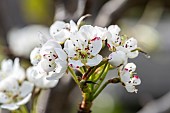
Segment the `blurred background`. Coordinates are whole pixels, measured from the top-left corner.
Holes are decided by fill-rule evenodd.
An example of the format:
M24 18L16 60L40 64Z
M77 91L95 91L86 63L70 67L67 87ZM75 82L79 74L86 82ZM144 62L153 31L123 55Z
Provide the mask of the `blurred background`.
M50 25L56 20L63 20L67 23L70 19L77 21L82 15L91 14L92 16L85 19L86 24L90 24L104 27L113 24L118 24L121 28L121 34L127 34L129 37L134 36L139 42L139 46L152 57L148 59L144 54L140 54L138 58L130 61L135 62L137 66L137 72L142 80L142 84L138 87L139 91L137 94L128 93L121 84L113 85L109 85L99 97L95 101L92 109L93 113L170 113L170 0L0 0L0 60L7 58L12 58L19 57L24 67L30 66L29 61L29 56L30 52L35 46L39 45L38 32L42 32L45 36L49 36L48 30ZM76 113L79 103L81 100L81 93L69 76L64 76L56 88L51 90L47 106L46 113ZM114 72L109 72L108 78L112 77L114 76ZM1 113L5 113L8 111L2 110Z

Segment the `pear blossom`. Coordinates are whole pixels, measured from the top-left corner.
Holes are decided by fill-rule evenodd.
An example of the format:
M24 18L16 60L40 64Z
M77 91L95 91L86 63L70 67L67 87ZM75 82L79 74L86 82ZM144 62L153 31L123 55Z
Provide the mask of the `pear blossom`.
M52 24L50 28L50 34L56 41L60 43L64 43L65 40L69 38L71 33L74 32L78 31L78 27L75 22L71 20L70 23L66 23L62 21L57 21Z
M109 63L112 65L118 67L116 66L125 65L126 64L128 59L125 53L121 51L117 51L113 52L109 55L108 60L109 58Z
M94 30L93 27L89 26L82 26L78 32L74 33L70 36L70 40L66 40L65 44L64 45L64 49L68 55L68 61L70 66L74 68L78 68L84 66L94 66L98 64L102 61L102 56L98 54L102 48L102 39L100 37L96 37L95 33L94 35L93 33L95 32L90 32ZM81 29L86 29L89 31L85 32ZM92 30L91 31L89 30L88 29L88 28Z
M67 56L65 52L63 51L61 46L56 40L50 39L40 48L35 48L31 53L30 55L31 63L38 69L34 69L35 71L33 75L34 76L36 72L38 76L42 75L49 78L52 78L50 77L58 79L64 74L67 69ZM50 73L54 72L53 73L55 74L48 74ZM47 75L49 76L46 76Z
M26 73L28 81L32 82L32 84L33 82L35 86L41 88L52 88L56 86L59 80L56 78L53 79L55 80L48 80L47 77L51 75L51 77L54 73L54 75L57 73L53 72L53 71L48 74L46 73L39 73L38 69L36 68L38 67L36 67L32 66L34 67L29 67L27 70L27 75Z
M31 83L27 81L24 81L20 84L18 80L16 78L12 77L8 77L0 81L0 107L4 109L13 110L15 110L19 108L19 106L26 104L30 99L32 94L32 92L34 85Z
M128 65L127 63L120 74L120 77L121 81L125 87L128 92L133 92L137 93L138 89L135 88L136 85L140 85L141 83L141 82L140 78L136 75L134 75L134 71L136 70L136 65L133 63L128 63Z
M116 47L121 45L122 44L122 40L119 34L120 30L121 30L118 25L112 25L108 27L108 31L109 33L107 39L107 46L108 46L110 50L112 50Z
M0 77L0 81L1 80L8 77L13 77L18 80L20 81L18 82L22 82L25 78L25 73L24 68L20 66L19 59L20 58L15 58L14 63L11 59L5 60L4 59L1 63Z
M138 46L137 45L137 40L132 37L132 38L129 39L125 41L126 42L122 45L117 47L116 49L121 51L125 52L129 59L130 58L134 58L138 56L139 52L140 51L136 50Z

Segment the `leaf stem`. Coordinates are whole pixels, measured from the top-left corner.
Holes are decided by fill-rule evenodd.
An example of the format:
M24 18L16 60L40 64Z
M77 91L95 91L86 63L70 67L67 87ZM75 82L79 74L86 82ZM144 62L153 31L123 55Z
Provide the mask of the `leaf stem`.
M96 85L95 89L93 90L93 94L95 94L95 93L98 89L104 80L106 76L109 69L109 65L111 64L107 63L106 63L100 75L98 76L100 76L99 80L100 80Z

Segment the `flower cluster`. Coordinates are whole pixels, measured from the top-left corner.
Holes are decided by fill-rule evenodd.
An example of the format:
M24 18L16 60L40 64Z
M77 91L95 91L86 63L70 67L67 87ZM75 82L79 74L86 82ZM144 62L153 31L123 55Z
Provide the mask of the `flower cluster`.
M18 109L20 105L23 105L27 103L30 99L32 94L33 88L34 87L33 83L26 81L25 80L25 73L24 69L20 66L18 57L17 59L16 57L13 64L13 61L9 59L10 60L6 60L2 61L1 65L0 76L0 102L1 106L0 107L6 109L13 110Z
M119 34L121 29L116 25L112 25L107 28L97 27L99 26L84 25L80 26L80 25L71 20L68 24L62 21L57 21L51 25L50 30L51 38L45 38L40 47L35 48L31 53L30 57L33 67L30 67L27 71L27 75L29 80L35 83L36 86L43 88L48 88L53 87L57 84L59 79L63 76L67 69L67 67L74 69L79 70L83 67L88 68L96 66L100 63L105 59L108 59L108 61L113 67L119 68L121 75L120 73L119 77L126 88L128 92L136 92L135 85L139 85L140 83L139 81L137 84L129 83L137 79L137 80L141 81L138 77L133 75L133 71L125 71L129 68L124 68L128 65L128 58L133 58L137 57L139 53L136 39L132 37L133 38L128 38L125 36ZM106 45L111 52L109 56L105 58L101 55L100 56L100 52L105 46ZM124 81L125 74L127 79ZM41 36L41 39L45 37Z
M121 82L128 92L135 92L139 91L134 87L142 82L135 72L137 66L133 63L128 63L128 59L136 58L141 50L137 47L137 41L134 37L129 38L124 35L119 34L121 30L117 25L112 25L108 27L104 28L96 26L86 25L82 25L81 22L86 16L84 16L78 20L77 24L72 20L68 23L61 21L57 21L53 24L51 26L49 30L51 37L46 37L41 33L39 33L40 42L40 46L33 49L30 55L30 59L32 66L28 68L25 73L23 68L20 66L18 57L15 59L13 64L12 60L4 60L1 65L0 76L0 103L1 108L12 110L18 109L21 105L25 104L30 100L33 90L34 86L38 89L46 89L55 87L62 76L69 71L77 84L80 88L83 93L84 97L86 97L84 101L88 101L92 102L104 88L108 83L117 83ZM118 77L109 79L102 87L101 85L107 74L107 72L112 69L118 69ZM100 53L103 48L107 48L110 52L109 56L103 57ZM77 76L74 70L80 71L81 75ZM89 98L85 95L87 94Z

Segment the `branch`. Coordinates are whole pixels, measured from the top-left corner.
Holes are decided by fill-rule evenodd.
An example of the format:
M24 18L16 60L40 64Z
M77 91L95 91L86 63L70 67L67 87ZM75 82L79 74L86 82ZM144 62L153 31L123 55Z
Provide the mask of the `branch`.
M136 113L161 113L165 112L170 109L170 92L169 92L160 98L156 100L154 100L145 105L141 110Z
M103 5L103 6L99 12L97 17L96 18L94 22L94 25L98 25L102 27L103 25L103 27L106 26L110 21L111 23L112 18L111 20L111 15L115 12L122 7L122 5L128 0L111 0L109 1Z

